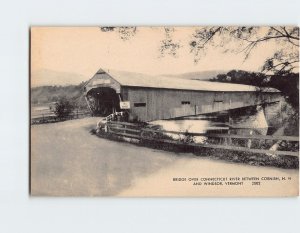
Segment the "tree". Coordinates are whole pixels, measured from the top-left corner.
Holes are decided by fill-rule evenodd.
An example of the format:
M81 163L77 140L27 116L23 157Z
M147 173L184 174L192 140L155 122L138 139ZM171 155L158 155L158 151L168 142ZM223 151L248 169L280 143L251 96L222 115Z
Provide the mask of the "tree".
M68 100L67 101L66 97L61 97L55 104L54 112L57 117L61 118L65 118L69 116L73 110L74 108L73 104Z
M195 54L195 62L199 62L201 51L205 50L210 45L224 47L224 52L243 52L246 60L257 46L269 41L276 41L278 49L275 52L272 57L268 58L262 66L262 71L267 73L280 74L285 74L293 72L299 68L299 57L298 53L299 47L299 27L290 27L279 26L275 27L205 27L197 29L193 36L193 39L190 43L191 52ZM226 44L231 40L235 40L237 44L236 48L229 50L226 48Z
M298 87L299 83L299 79L298 74L292 73L284 76L280 75L267 75L263 73L255 72L250 72L239 70L232 70L224 74L219 74L215 77L209 80L211 81L224 82L228 82L241 84L252 85L260 87L272 87L277 89L281 91L286 98L287 102L291 104L292 107L297 111L299 107L299 91Z
M175 41L173 36L175 27L164 27L165 35L165 39L160 40L159 54L163 57L167 55L176 57L180 48L186 46L190 47L190 51L194 56L194 62L198 63L201 58L209 47L214 47L222 48L224 53L244 53L244 60L248 59L255 49L269 42L276 42L276 48L272 56L267 58L261 66L261 73L237 71L232 71L227 74L220 74L211 81L217 81L239 83L260 86L271 86L280 90L288 99L293 106L298 110L299 74L294 74L299 72L299 27L293 26L272 26L268 27L236 26L209 26L205 27L196 27L187 45L183 45L181 41ZM121 38L127 40L134 36L138 32L138 28L134 27L105 27L100 30L104 32L113 31L118 31ZM273 79L270 78L270 75L274 75ZM230 43L234 43L233 46L229 46Z
M100 30L103 32L107 32L118 31L119 34L121 39L124 41L128 40L132 37L135 36L137 27L100 27Z
M222 26L218 27L212 26L195 28L188 45L192 54L194 55L194 62L197 63L201 58L205 51L209 46L220 47L224 48L224 52L241 52L245 54L245 60L247 60L254 49L266 42L276 41L277 45L277 49L271 57L267 58L262 67L261 71L266 73L273 74L285 75L289 73L294 72L299 68L299 57L298 53L299 47L299 27L281 26L262 27L228 26ZM169 55L172 56L176 56L179 49L183 47L180 41L174 41L173 37L174 27L164 27L165 33L165 39L161 40L159 50L161 56ZM125 41L135 36L138 31L137 27L100 27L102 32L118 31L121 39ZM227 44L230 42L236 42L234 48L228 48Z

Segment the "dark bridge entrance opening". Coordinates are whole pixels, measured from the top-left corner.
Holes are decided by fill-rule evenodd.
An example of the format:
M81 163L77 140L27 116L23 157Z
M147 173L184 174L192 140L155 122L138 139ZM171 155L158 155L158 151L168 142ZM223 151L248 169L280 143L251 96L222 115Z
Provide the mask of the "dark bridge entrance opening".
M115 90L111 88L107 87L98 87L100 88L95 88L90 90L87 94L86 96L89 107L92 112L93 115L100 116L108 116L108 115L120 110L120 106L119 101L120 103L119 97Z

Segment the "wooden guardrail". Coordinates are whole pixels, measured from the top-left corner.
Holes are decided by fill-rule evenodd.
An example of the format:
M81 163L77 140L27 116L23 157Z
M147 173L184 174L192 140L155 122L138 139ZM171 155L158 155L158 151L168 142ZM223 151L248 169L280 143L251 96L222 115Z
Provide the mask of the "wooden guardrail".
M252 135L244 135L222 134L200 133L193 133L177 131L162 130L158 130L146 128L142 125L124 122L115 122L111 121L113 122L108 122L108 131L116 135L121 136L143 140L147 140L177 145L182 145L194 147L199 147L216 149L220 149L244 152L258 153L263 154L282 155L286 155L299 157L299 147L297 151L289 151L273 150L265 149L251 148L252 143L251 142L255 140L259 141L260 143L267 140L275 141L299 142L299 137L294 136ZM198 136L202 136L208 139L218 138L219 139L225 139L226 141L222 144L204 143L186 142L178 140L174 140L162 138L156 138L157 135L162 136L162 135L166 136L167 134L171 134L182 135L192 137ZM234 145L231 140L244 140L248 141L247 146Z
M108 132L121 136L129 137L131 138L140 139L141 137L141 132L142 128L141 125L125 122L118 122L110 121L112 122L108 122Z
M90 115L90 113L91 112L87 111L74 110L71 114L63 118L61 118L57 117L54 113L50 111L48 112L37 114L32 115L31 118L31 124L39 124L46 123L55 122L63 120L75 119L84 117Z

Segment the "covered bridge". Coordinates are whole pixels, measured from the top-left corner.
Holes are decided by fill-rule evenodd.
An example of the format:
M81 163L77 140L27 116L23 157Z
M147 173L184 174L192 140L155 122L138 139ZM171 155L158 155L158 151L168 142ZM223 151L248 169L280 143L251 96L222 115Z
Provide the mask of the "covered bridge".
M262 89L254 86L213 82L206 81L190 80L180 78L165 76L153 76L137 73L100 69L88 82L84 88L86 99L90 109L94 115L100 115L105 116L117 111L124 111L128 112L130 120L149 121L187 116L204 114L233 109L276 102L280 100L281 95L278 90L271 88L266 88Z

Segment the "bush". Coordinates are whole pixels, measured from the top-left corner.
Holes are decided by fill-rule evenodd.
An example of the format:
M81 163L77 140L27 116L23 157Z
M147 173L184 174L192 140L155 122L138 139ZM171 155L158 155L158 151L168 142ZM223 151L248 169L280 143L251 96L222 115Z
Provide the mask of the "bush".
M55 103L55 107L54 112L57 117L61 118L65 118L69 116L72 112L74 108L74 105L68 100L64 97L62 97Z

